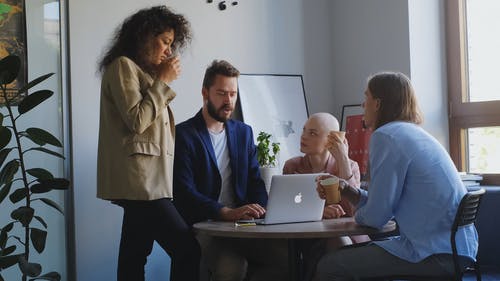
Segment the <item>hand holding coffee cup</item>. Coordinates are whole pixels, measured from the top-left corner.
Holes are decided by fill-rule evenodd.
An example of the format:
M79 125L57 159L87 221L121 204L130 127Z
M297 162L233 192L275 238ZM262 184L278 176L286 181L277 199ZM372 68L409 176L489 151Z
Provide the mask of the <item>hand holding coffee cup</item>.
M335 146L342 145L344 142L345 144L345 132L343 131L330 131L327 138L328 138L327 147L330 148Z
M157 72L158 78L168 84L178 78L181 72L181 68L180 57L179 55L172 55L164 60L162 63L157 66Z
M327 147L327 148L334 157L338 158L343 155L346 156L348 153L348 146L347 141L345 138L345 132L343 131L330 131L328 136Z
M332 139L338 142L343 143L345 139L345 136L346 132L344 131L330 131L329 134L329 139Z
M330 177L320 180L319 182L325 192L326 202L327 205L334 204L338 204L341 200L340 188L339 183L339 178L335 176L330 176Z

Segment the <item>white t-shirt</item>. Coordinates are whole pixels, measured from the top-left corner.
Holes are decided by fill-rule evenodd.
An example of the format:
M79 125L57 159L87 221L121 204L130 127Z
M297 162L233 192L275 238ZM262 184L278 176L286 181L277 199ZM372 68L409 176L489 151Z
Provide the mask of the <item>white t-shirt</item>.
M233 208L236 207L235 197L233 188L231 184L231 180L232 170L231 171L229 152L227 144L227 137L225 133L225 128L221 132L217 133L209 132L210 137L216 158L222 184L218 202L227 207Z

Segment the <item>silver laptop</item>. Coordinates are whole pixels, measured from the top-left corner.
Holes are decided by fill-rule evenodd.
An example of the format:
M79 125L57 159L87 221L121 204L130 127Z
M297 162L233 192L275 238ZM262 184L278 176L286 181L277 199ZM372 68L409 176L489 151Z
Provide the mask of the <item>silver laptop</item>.
M254 223L261 224L272 224L289 223L313 221L317 221L321 220L324 207L325 200L320 198L317 193L315 180L318 176L324 174L291 174L289 175L275 175L272 177L270 190L265 217L264 219L256 219Z

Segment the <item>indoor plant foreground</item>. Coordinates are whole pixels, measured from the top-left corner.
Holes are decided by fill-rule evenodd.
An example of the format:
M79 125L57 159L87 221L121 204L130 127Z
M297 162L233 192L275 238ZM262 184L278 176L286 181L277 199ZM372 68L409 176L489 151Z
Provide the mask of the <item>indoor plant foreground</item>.
M17 78L20 67L20 60L18 56L8 56L0 60L0 84L3 101L0 106L0 208L4 213L9 211L3 203L8 199L13 203L9 222L0 222L0 281L4 281L2 270L18 265L20 272L20 280L51 280L58 281L62 278L58 272L50 272L42 274L42 265L34 262L30 258L30 251L33 249L40 254L45 250L48 225L42 217L38 215L37 208L52 207L63 215L63 209L55 202L43 195L54 190L64 190L69 188L69 181L63 178L54 178L51 172L43 168L31 167L24 156L33 153L41 153L64 159L63 155L52 148L61 149L62 145L60 141L50 133L42 129L33 127L24 129L18 127L16 122L19 118L23 118L28 112L53 95L51 90L38 90L28 95L28 90L50 77L53 73L43 75L31 81L20 89L8 90L12 92L7 96L8 86Z

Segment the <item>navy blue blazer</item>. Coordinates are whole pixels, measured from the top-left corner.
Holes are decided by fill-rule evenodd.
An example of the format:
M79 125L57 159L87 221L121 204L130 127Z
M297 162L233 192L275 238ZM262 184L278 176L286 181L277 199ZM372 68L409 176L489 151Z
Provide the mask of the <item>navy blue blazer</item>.
M219 172L215 155L204 119L200 110L194 117L176 126L174 170L173 182L174 198L174 203L180 213L189 225L201 221L218 218L220 209L224 206L217 202L221 187L221 177ZM232 179L237 205L241 206L246 204L255 203L265 207L267 203L267 194L264 183L261 179L256 154L256 149L253 139L253 135L251 127L239 121L229 119L225 124L225 128L232 172Z

